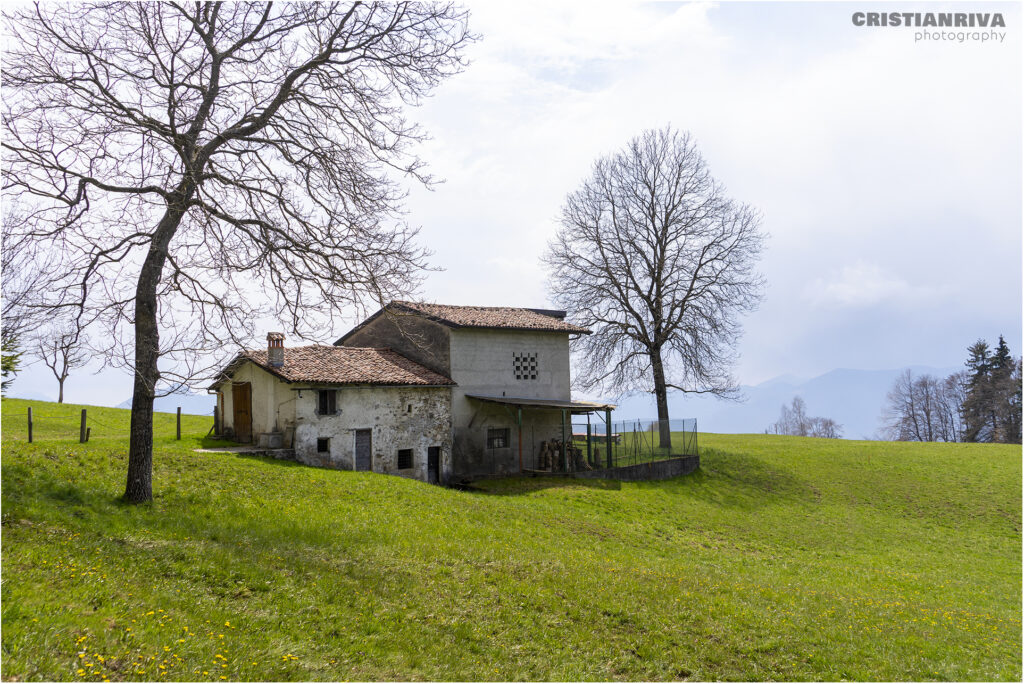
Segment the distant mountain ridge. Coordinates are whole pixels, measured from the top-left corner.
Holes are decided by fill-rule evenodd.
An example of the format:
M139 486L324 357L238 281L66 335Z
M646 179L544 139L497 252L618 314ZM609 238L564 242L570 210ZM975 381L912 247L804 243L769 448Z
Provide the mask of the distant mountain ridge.
M745 401L732 402L705 395L685 395L679 392L669 392L669 409L671 418L696 418L700 431L726 433L761 433L778 419L781 407L798 395L806 401L808 415L831 418L843 426L842 435L848 439L876 439L881 426L880 419L887 393L895 380L906 368L884 370L836 369L807 380L790 375L776 377L754 386L741 386ZM612 420L645 419L657 416L655 401L652 394L634 394L620 399ZM928 373L943 378L961 369L957 367L939 368L924 366L909 366L915 375Z

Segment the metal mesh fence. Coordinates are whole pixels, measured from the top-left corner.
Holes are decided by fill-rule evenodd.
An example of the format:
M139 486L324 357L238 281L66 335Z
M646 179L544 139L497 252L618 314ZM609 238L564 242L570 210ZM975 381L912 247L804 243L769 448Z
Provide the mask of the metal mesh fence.
M669 421L643 420L613 421L609 427L602 422L591 423L573 422L571 439L566 442L564 452L561 444L553 444L550 456L538 464L538 469L556 472L568 472L634 465L684 456L698 455L696 419L678 419Z

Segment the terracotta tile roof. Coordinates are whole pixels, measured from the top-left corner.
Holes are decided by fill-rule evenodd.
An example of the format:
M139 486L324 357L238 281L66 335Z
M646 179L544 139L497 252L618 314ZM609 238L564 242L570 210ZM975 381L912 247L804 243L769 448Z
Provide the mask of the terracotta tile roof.
M268 363L266 350L244 350L224 371L225 375L230 374L236 365L244 360L249 360L286 381L334 384L409 385L438 386L456 384L451 379L430 370L394 351L386 348L345 347L314 345L301 347L285 347L284 352L284 364L280 367L271 367Z
M501 307L459 306L402 301L394 301L388 306L423 314L439 322L456 327L546 331L589 334L588 329L568 323L556 316L542 313L538 310L526 308Z

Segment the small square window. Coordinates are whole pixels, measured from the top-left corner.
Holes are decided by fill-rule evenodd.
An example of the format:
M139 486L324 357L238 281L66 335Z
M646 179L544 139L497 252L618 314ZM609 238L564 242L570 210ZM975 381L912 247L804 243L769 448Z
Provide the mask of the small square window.
M317 438L317 453L330 453L330 438Z
M504 448L508 448L509 444L510 428L488 428L487 433L487 449Z
M399 449L397 453L397 469L409 469L413 467L413 449Z
M537 353L513 353L513 369L516 380L533 380L537 379L537 372L538 366L537 357Z
M336 398L337 392L334 390L320 390L318 393L318 415L336 415Z

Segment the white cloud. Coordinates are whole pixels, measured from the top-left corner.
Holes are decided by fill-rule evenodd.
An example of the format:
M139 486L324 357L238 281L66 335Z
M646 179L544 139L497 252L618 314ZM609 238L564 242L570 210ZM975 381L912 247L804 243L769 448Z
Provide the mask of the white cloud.
M693 132L712 169L736 198L761 208L771 239L762 265L770 286L761 310L747 319L739 376L744 380L790 372L809 374L853 363L866 346L846 332L825 353L815 342L850 322L806 312L810 303L859 313L856 329L877 336L875 325L916 340L923 355L935 332L919 319L905 330L891 330L891 304L956 303L972 317L958 322L969 342L987 332L978 326L1020 329L1021 72L1018 36L1011 30L1004 45L914 44L912 32L858 29L850 23L851 6L831 3L764 3L602 6L550 3L531 10L518 4L474 6L474 29L484 34L467 72L447 83L419 114L436 138L424 152L433 169L450 180L435 193L414 193L409 209L446 271L427 280L426 295L453 303L541 305L546 293L538 259L557 227L557 213L567 193L578 187L596 157L615 150L645 128L672 123ZM1003 4L1008 24L1017 25L1017 9ZM495 269L490 260L508 258L516 268ZM879 368L903 362L879 358Z
M901 278L885 273L878 265L861 261L844 267L830 279L816 279L807 285L803 293L804 298L816 307L867 307L880 305L898 306L928 302L936 299L943 294L938 288L914 285Z

